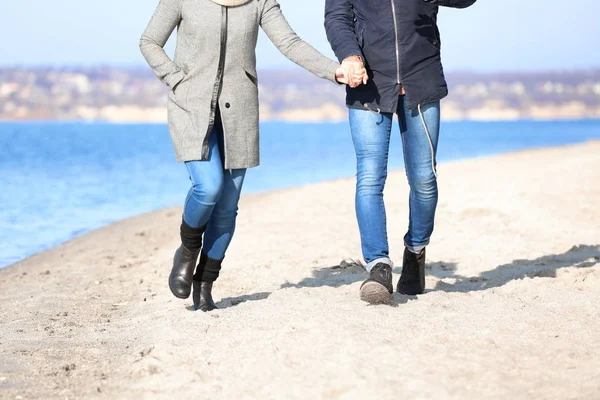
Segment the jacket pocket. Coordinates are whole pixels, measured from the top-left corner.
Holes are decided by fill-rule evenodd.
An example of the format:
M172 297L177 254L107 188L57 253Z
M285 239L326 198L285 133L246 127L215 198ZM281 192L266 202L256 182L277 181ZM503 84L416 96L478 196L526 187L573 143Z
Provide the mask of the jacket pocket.
M431 17L431 41L430 39L431 44L439 50L441 47L441 41L440 34L439 30L437 26L437 21L436 14L432 14Z
M364 28L360 29L359 29L357 33L357 41L361 49L363 49L364 45L364 32L365 32Z
M441 47L441 43L440 34L438 29L436 25L434 24L432 28L433 32L433 36L432 45L438 49L438 51Z

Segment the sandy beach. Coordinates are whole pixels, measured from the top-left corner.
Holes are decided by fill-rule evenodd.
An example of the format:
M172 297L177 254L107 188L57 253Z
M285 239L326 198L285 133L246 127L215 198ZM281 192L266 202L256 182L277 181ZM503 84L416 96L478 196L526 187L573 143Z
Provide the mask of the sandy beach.
M281 399L468 398L505 399L600 399L600 141L565 147L534 150L439 165L440 199L433 241L428 248L427 293L417 297L395 295L396 305L369 306L359 300L359 288L366 275L361 266L358 229L354 215L354 178L243 197L236 235L213 294L221 309L211 313L190 311L191 301L173 298L167 285L173 253L179 244L180 208L167 209L121 221L0 270L0 399L138 399L142 398ZM408 185L403 171L393 171L387 180L386 198L392 259L401 262L408 211ZM394 284L402 271L400 263L394 270Z

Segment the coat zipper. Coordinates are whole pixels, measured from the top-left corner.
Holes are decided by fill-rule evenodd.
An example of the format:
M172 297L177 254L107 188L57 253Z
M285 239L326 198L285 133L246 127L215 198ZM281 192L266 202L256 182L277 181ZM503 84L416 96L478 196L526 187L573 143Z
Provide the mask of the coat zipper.
M218 69L213 89L209 119L209 123L207 133L206 133L202 147L202 160L208 160L209 156L209 139L215 124L216 108L218 104L218 97L221 86L225 63L225 57L227 38L228 7L222 6L221 33L220 38L221 42L220 45L220 51Z
M395 32L395 47L396 53L397 75L397 83L399 84L401 83L400 78L399 48L398 41L398 37L399 37L397 21L394 0L390 0L392 8L394 24Z

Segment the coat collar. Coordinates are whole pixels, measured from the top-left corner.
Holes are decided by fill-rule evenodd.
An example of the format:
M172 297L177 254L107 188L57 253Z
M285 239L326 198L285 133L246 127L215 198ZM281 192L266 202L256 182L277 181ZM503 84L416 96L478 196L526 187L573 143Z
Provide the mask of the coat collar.
M228 6L230 7L235 6L239 6L249 2L253 0L210 0L217 4L224 6Z

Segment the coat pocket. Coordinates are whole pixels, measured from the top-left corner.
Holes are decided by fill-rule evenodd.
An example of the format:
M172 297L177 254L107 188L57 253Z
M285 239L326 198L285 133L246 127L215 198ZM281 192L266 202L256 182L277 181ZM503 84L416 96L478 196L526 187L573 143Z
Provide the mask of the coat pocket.
M243 68L245 75L251 82L254 86L258 87L258 79L257 74L255 71L255 70L250 71L248 68Z
M191 119L189 113L181 107L174 101L170 100L167 106L168 116L168 125L171 138L175 149L183 147L185 135L191 123Z
M170 91L169 96L169 100L171 101L180 108L187 111L188 110L187 105L187 99L189 91L190 83L190 76L189 74L184 77L180 83L176 85L174 89Z
M256 73L256 69L246 68L244 67L243 69L246 76L254 86L258 87L258 74Z

